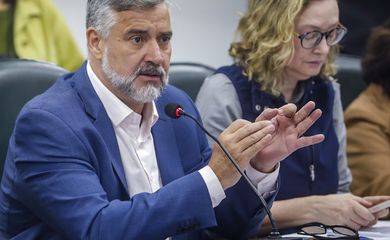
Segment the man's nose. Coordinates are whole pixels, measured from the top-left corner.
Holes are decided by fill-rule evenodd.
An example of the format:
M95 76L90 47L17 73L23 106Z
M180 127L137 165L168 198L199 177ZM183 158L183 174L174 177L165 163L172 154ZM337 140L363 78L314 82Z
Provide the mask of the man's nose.
M161 49L157 41L150 41L148 45L148 47L147 52L145 57L145 61L152 62L155 64L159 65L162 64L163 60L163 54Z

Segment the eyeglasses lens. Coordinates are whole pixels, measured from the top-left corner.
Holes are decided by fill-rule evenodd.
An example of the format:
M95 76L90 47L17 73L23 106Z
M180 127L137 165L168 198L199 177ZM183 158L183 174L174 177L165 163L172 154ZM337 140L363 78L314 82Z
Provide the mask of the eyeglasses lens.
M323 37L326 36L326 40L328 45L331 46L335 45L341 41L341 40L345 35L347 31L344 27L338 27L334 29L330 31L329 31L327 35L318 31L315 31L309 32L303 37L301 42L303 47L308 49L313 48L319 45Z
M333 227L332 230L336 233L341 234L347 236L356 236L356 233L350 229L342 227Z
M347 31L343 28L337 28L328 33L327 41L328 45L332 46L338 43L344 36L346 32Z
M311 235L325 234L326 233L326 229L320 226L307 226L300 229L306 234Z
M309 32L303 39L302 44L304 48L312 48L318 45L322 39L322 34L320 32L314 31L313 32Z

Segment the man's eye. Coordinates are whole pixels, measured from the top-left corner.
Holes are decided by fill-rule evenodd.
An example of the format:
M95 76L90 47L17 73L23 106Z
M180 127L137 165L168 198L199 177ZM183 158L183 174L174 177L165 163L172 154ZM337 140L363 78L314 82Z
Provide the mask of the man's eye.
M130 38L131 42L135 44L138 44L142 42L142 38L139 36L134 36Z
M160 40L162 43L167 43L171 40L171 36L162 36Z

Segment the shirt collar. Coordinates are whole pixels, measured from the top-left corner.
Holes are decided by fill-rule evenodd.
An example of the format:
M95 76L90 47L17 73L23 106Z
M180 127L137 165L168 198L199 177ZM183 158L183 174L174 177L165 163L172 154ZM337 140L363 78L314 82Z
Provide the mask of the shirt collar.
M92 85L95 91L102 102L106 111L114 126L114 127L118 127L124 120L130 116L135 114L139 116L139 114L135 112L124 103L107 88L101 81L93 71L91 67L89 60L86 65L88 77L90 78ZM152 103L146 103L143 111L143 115L142 122L141 126L145 126L144 131L150 131L151 127L156 123L159 117L155 103L151 102Z

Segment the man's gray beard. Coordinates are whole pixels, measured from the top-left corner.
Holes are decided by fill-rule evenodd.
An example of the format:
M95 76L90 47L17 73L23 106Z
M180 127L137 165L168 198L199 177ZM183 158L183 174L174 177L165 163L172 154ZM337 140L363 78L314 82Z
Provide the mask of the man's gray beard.
M107 48L104 52L102 60L102 69L106 76L115 88L119 90L123 94L128 97L138 102L146 103L153 101L161 95L162 91L167 84L167 80L166 75L164 69L160 66L161 69L164 73L162 77L162 83L160 87L156 87L153 83L147 83L147 85L139 89L134 86L134 81L138 76L141 70L142 66L141 66L132 74L130 76L126 75L121 75L114 71L110 66L107 54Z

